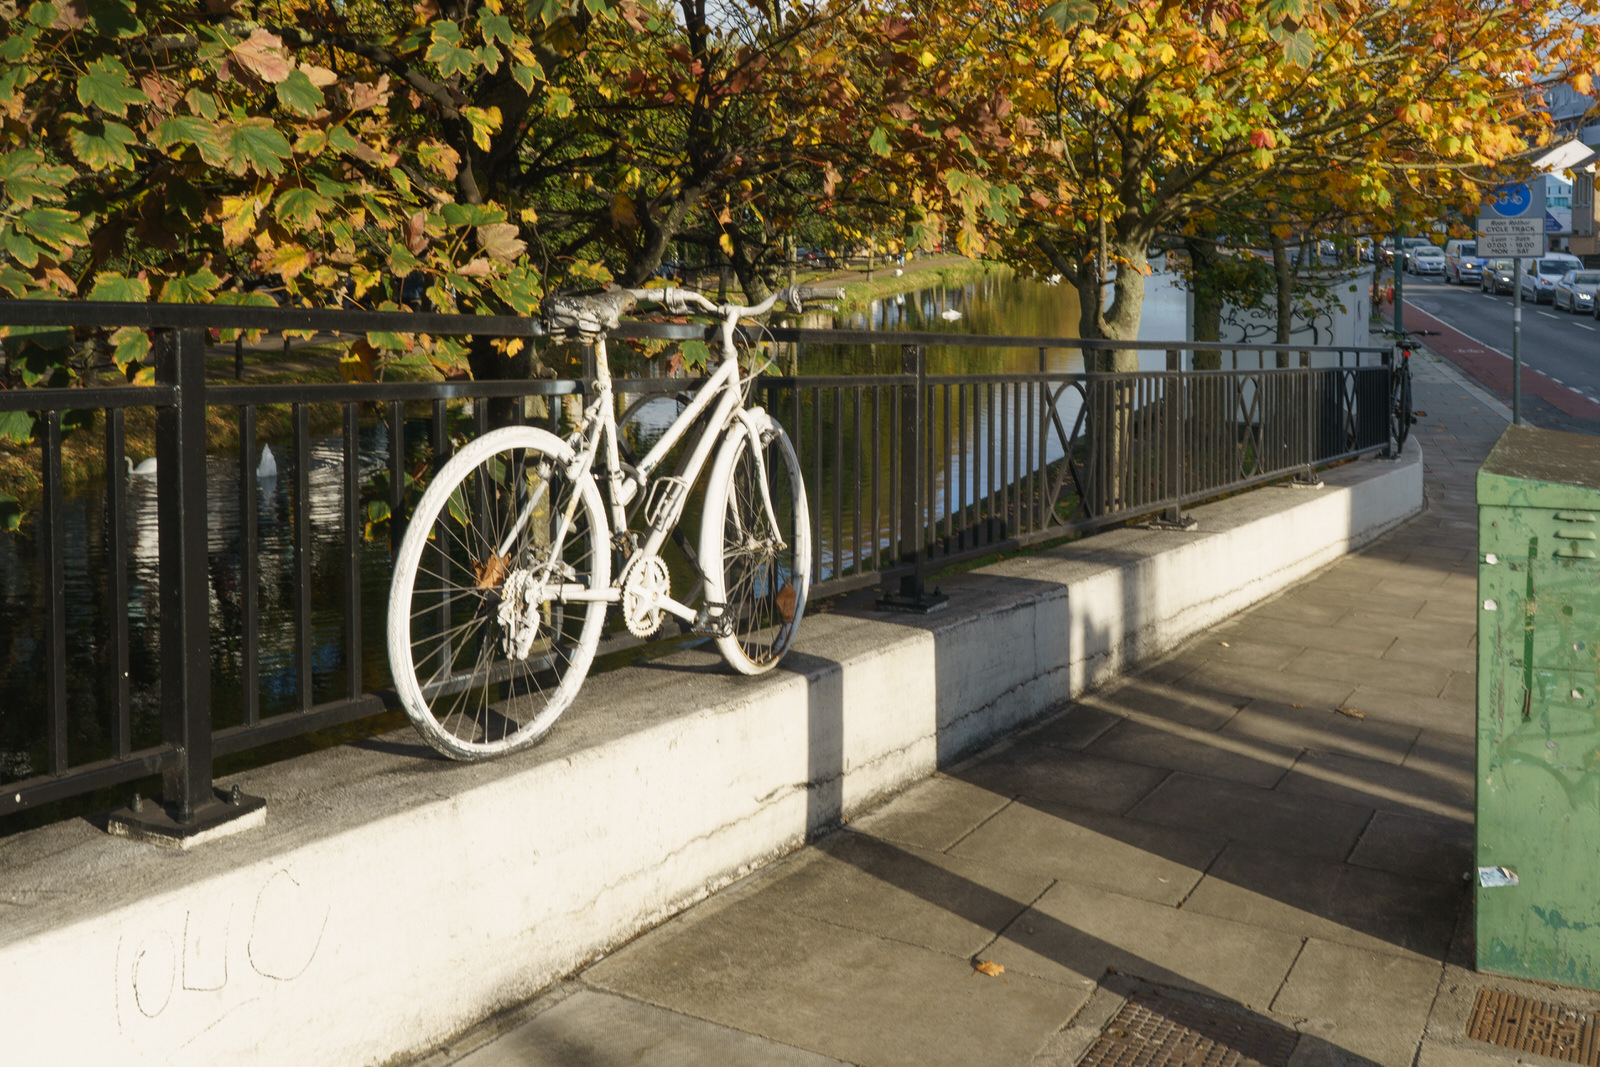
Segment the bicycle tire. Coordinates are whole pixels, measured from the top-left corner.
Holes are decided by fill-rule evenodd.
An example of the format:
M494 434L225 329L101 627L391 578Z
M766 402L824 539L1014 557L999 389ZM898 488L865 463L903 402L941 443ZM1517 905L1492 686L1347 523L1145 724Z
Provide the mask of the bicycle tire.
M397 553L390 594L387 635L391 673L404 709L426 742L453 759L480 760L523 748L541 738L573 700L586 675L602 633L607 605L604 601L577 602L571 609L541 581L550 552L550 538L563 513L573 513L552 580L599 591L610 585L609 534L598 490L589 476L574 484L563 475L573 453L558 437L534 427L506 427L470 441L445 463L421 498ZM508 537L516 515L526 509L531 514L503 554L497 550Z
M811 535L809 512L798 458L785 432L766 412L754 408L731 424L717 454L707 486L700 545L709 605L722 605L732 631L717 638L718 650L730 667L743 674L756 675L771 670L793 644L810 587ZM758 481L764 468L779 536L751 533L770 526Z
M1408 362L1402 362L1396 371L1392 392L1391 430L1395 439L1395 450L1397 454L1402 451L1409 436L1411 424L1414 420L1411 395L1411 370Z

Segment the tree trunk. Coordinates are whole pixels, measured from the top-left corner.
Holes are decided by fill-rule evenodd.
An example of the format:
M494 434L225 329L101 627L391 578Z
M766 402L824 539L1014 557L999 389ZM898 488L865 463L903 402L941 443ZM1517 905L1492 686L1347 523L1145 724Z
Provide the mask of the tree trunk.
M1133 389L1127 379L1108 379L1091 382L1086 392L1089 411L1090 454L1087 508L1092 515L1109 514L1126 506L1130 459L1136 454L1127 433L1131 422ZM1113 281L1110 307L1104 304L1101 272L1091 266L1079 272L1080 332L1085 339L1137 340L1145 292L1146 241L1143 235L1115 239L1108 244L1109 259L1119 264ZM1092 373L1129 374L1139 370L1138 349L1090 349L1084 352L1085 369Z
M1293 321L1292 300L1294 273L1287 251L1286 243L1277 233L1273 233L1271 241L1274 269L1277 282L1276 291L1276 321L1275 344L1289 344ZM1290 364L1288 353L1281 352L1277 354L1276 366L1287 368Z
M1216 241L1201 237L1188 236L1183 239L1190 258L1194 301L1194 341L1220 341L1221 321L1223 303L1222 286L1217 276L1220 257ZM1221 349L1198 349L1194 350L1193 367L1197 370L1221 370Z

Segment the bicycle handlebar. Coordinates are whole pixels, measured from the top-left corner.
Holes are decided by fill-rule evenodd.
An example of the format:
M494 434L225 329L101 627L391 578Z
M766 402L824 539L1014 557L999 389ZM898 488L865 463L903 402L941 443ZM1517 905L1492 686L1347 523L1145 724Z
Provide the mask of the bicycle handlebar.
M707 311L719 316L724 334L728 337L740 318L766 314L781 298L795 315L802 312L807 301L843 298L844 290L838 287L822 288L794 286L776 291L759 304L752 306L713 303L699 292L675 287L652 289L612 289L596 293L574 294L554 294L546 299L541 309L546 332L556 340L573 339L592 340L618 326L622 314L641 301L657 303L671 314L687 314L692 308Z

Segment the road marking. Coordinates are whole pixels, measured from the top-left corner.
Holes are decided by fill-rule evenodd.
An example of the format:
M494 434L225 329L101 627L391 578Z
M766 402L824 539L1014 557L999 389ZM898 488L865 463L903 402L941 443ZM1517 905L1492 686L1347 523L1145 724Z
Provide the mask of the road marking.
M1558 319L1558 316L1550 312L1539 311L1538 314L1542 315L1541 316L1553 319Z
M1578 328L1583 329L1587 331L1593 332L1595 331L1595 327L1590 326L1579 323L1573 323Z

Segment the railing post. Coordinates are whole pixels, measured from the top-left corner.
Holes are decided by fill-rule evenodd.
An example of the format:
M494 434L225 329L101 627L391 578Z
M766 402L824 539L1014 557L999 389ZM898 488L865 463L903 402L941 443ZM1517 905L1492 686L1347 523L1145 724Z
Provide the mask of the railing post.
M904 345L901 349L901 374L909 379L900 386L902 423L900 427L900 498L898 502L902 560L909 554L912 571L900 577L897 592L884 587L877 603L879 610L911 612L930 612L947 606L948 598L936 589L931 594L925 587L927 514L923 465L925 447L924 406L926 374L924 346Z
M108 827L112 833L183 848L200 834L241 829L264 822L264 801L234 793L224 798L213 789L207 530L205 331L198 327L162 331L155 359L157 382L174 387L175 404L159 408L156 416L157 502L159 539L162 738L176 755L163 771L163 811L141 804L137 796L131 806L114 812Z

